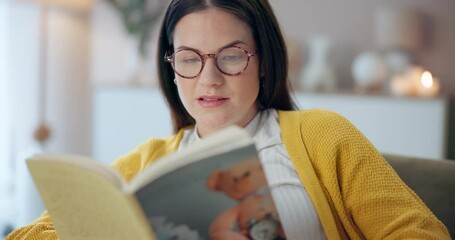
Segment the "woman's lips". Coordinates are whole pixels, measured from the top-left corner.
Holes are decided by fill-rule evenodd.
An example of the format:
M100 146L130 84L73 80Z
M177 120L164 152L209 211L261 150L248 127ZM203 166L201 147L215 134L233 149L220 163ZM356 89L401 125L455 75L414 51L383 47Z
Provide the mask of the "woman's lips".
M223 105L226 101L230 100L228 98L217 96L202 96L197 99L197 101L201 107L217 107Z

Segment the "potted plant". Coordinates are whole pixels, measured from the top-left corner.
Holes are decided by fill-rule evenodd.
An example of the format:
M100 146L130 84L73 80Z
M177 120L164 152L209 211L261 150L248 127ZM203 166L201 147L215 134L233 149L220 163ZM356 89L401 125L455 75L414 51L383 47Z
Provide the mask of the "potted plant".
M135 70L131 77L130 82L136 84L148 83L151 76L147 68L149 64L150 52L149 47L154 27L156 26L164 10L168 3L168 0L106 0L119 14L122 20L123 25L127 33L132 36L137 45L137 57L139 58L134 61L136 65Z

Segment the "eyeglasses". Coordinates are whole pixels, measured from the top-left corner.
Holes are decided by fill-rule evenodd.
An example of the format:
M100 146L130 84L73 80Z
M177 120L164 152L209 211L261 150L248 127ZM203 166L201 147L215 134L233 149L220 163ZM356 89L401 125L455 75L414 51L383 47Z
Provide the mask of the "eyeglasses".
M201 54L195 50L187 49L183 49L179 50L170 56L166 54L163 61L170 63L175 73L180 77L190 79L199 76L208 58L214 58L218 70L222 73L229 76L236 76L245 71L249 64L250 57L255 56L258 52L250 52L238 46L232 46L221 49L218 53L212 54Z

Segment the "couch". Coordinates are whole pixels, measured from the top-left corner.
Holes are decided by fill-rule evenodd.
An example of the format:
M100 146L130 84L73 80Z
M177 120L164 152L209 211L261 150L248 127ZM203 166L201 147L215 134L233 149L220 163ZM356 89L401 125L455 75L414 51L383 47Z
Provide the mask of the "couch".
M455 161L451 160L432 160L420 158L415 158L393 155L383 154L384 157L394 169L405 183L417 194L441 221L445 224L453 238L455 238Z

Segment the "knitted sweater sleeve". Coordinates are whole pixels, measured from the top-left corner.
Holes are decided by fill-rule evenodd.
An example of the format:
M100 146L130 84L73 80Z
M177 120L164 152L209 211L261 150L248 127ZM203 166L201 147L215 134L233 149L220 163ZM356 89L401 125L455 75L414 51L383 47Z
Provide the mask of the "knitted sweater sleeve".
M7 236L4 240L21 240L25 239L29 240L54 240L58 239L55 230L54 226L46 210L43 214L32 223L26 226L20 228L14 231Z
M355 128L348 120L334 113L323 111L318 111L305 117L306 125L314 127L302 129L302 135L317 176L321 182L329 203L341 222L343 227L351 238L382 239L403 239L407 238L420 239L450 239L447 229L433 214L410 188L406 186L392 168L362 133Z

